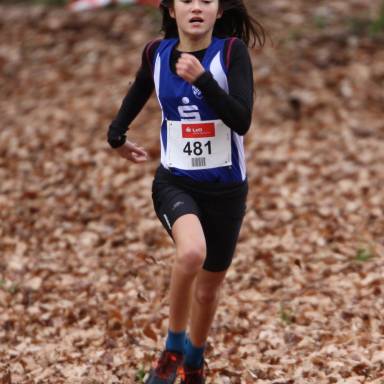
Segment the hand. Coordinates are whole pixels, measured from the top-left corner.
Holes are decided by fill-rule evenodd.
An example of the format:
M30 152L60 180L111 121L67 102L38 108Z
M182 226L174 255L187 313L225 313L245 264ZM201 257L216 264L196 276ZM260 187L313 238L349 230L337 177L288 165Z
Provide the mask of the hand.
M182 53L181 56L176 64L176 72L178 76L179 76L189 83L194 83L200 75L204 73L205 69L196 57L190 54L186 53Z
M115 149L121 157L122 157L135 163L142 163L148 160L149 158L148 154L147 153L144 149L143 147L139 147L136 143L131 142L127 140L124 145L121 146Z

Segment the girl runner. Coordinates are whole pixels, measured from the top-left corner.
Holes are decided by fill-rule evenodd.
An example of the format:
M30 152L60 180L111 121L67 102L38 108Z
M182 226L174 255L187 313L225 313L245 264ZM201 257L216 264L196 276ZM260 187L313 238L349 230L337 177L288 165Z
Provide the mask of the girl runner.
M250 127L253 101L253 84L252 67L247 48L250 43L263 45L265 40L263 28L248 13L242 0L162 0L160 6L163 18L162 29L165 34L164 39L149 42L144 49L141 66L132 85L108 131L108 142L120 156L135 163L147 162L148 156L145 149L127 140L125 134L130 124L141 110L155 88L163 116L160 134L161 146L161 162L156 172L152 187L153 204L158 217L175 243L176 255L172 268L170 288L169 329L164 349L155 367L150 372L146 384L173 384L179 374L182 383L204 383L204 349L218 303L219 291L232 260L245 211L248 188L244 156L243 137ZM190 330L186 336L188 321Z

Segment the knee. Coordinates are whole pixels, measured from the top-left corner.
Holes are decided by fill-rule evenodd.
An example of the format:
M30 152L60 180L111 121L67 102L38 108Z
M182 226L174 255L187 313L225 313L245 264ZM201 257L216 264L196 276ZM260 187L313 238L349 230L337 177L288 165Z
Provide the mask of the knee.
M197 284L195 292L195 298L198 303L202 305L208 305L214 303L218 299L219 293L219 288L215 288L210 286L198 286Z
M184 272L189 274L193 274L197 273L202 266L205 260L206 252L205 246L201 245L195 245L179 250L178 255L178 263L181 268Z

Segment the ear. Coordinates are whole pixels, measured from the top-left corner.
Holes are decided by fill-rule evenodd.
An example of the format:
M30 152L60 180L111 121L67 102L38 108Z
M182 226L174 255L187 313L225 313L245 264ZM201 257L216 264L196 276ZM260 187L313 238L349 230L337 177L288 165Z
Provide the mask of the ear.
M219 8L218 13L216 17L216 19L220 19L222 17L223 13L223 9L221 8Z
M175 19L175 12L173 6L169 6L169 9L168 7L170 17Z

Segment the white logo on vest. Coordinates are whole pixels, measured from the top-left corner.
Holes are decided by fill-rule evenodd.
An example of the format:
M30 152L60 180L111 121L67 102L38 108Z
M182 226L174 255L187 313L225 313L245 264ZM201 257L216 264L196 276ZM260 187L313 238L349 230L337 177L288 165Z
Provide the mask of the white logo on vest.
M184 120L201 120L199 109L197 105L185 105L183 106L178 106L178 111L181 119ZM183 97L182 99L182 103L184 104L188 104L190 101L188 97Z
M202 93L198 88L193 85L192 84L192 89L193 93L198 99L202 99L203 97Z

